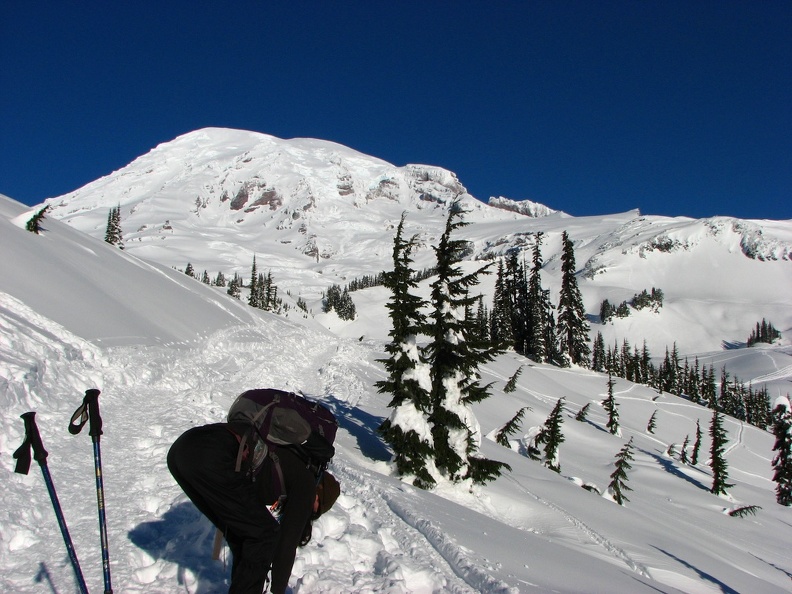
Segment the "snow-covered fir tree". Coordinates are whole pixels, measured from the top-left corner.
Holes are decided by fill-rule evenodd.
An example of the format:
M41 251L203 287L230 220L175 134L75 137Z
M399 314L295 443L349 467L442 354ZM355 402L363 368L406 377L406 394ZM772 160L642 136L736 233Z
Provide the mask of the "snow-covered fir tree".
M416 244L416 238L404 239L404 214L397 228L393 249L393 270L384 274L383 285L391 291L387 307L392 327L389 333L390 340L385 347L388 357L379 361L384 365L388 377L376 383L379 392L391 395L389 406L392 410L390 416L379 428L380 433L393 451L393 462L399 475L414 477L413 484L421 488L430 488L436 483L433 459L434 455L433 439L429 419L431 409L429 371L417 345L417 337L425 331L426 317L421 311L425 304L424 300L413 293L417 286L411 268L412 261L411 253Z
M686 435L682 444L680 454L680 462L684 464L688 464L689 462L688 454L687 452L689 444L689 435Z
M692 451L690 461L691 465L696 466L698 462L702 440L703 435L700 427L700 423L698 419L696 421L696 432Z
M481 483L497 478L506 464L477 456L481 438L479 425L470 406L489 397L488 387L480 384L479 365L491 361L500 350L491 343L476 343L469 338L474 333L464 315L467 306L479 299L470 295L470 289L479 283L479 275L486 273L487 265L469 274L463 274L460 265L466 242L452 238L453 232L467 224L461 220L463 212L456 201L450 208L443 234L435 248L437 277L431 285L431 303L428 327L429 342L424 349L425 357L430 366L432 411L430 418L434 448L435 464L444 477L455 482L466 479Z
M779 504L786 506L792 506L792 408L788 397L782 396L777 398L773 410L773 433L776 439L772 450L776 453L772 461L774 472L773 479L776 484L776 499Z
M535 236L535 240L532 252L532 263L527 285L527 301L526 310L527 320L526 355L538 362L558 362L558 354L556 349L553 307L550 300L549 291L543 288L541 281L541 270L543 266L543 259L541 254L542 232L538 232Z
M621 431L619 421L618 405L615 400L613 389L615 384L611 374L609 374L608 377L607 389L608 389L606 398L601 403L608 416L606 426L611 434L621 436Z
M589 402L584 405L578 412L575 417L575 420L583 422L587 421L587 415L589 411L591 403Z
M39 234L41 227L40 225L42 220L44 219L49 208L49 204L35 213L26 223L26 230L34 233Z
M514 306L513 300L514 298L509 281L506 275L506 269L503 260L498 261L497 275L495 283L492 309L492 313L490 319L490 335L493 342L501 343L505 345L513 346L515 341L515 333L513 328Z
M727 489L734 485L727 483L728 477L728 464L724 457L725 448L728 440L726 432L723 426L723 417L717 409L713 414L710 426L709 434L711 438L710 461L713 477L713 482L710 491L714 494L718 495L727 493Z
M241 288L242 280L237 272L228 284L227 294L237 299L241 299Z
M545 422L542 432L542 442L544 445L544 464L550 469L560 474L560 461L559 450L560 446L565 440L561 427L563 420L563 413L564 409L563 398L559 398Z
M633 460L632 450L633 448L633 438L630 438L629 442L620 450L616 457L614 472L610 476L611 480L608 489L615 502L622 505L630 500L625 496L624 492L633 490L627 485L628 479L627 471L632 468L629 462Z
M121 211L120 205L109 210L105 235L105 242L118 247L124 249L121 225Z
M510 420L497 431L495 439L497 443L506 447L509 447L509 443L508 438L519 430L520 425L524 417L525 413L531 409L527 406L518 410Z
M521 365L508 380L503 389L503 393L511 393L515 391L516 387L517 381L523 370L523 366Z
M189 261L184 271L186 275L190 277L195 278L195 274L196 274L193 266Z
M605 369L606 356L603 336L601 332L598 332L594 340L592 348L592 370L599 372L603 372Z
M582 297L577 282L574 246L565 230L562 235L562 244L561 265L562 275L557 317L556 333L558 338L558 349L563 361L566 365L572 364L589 367L590 363L589 359L590 349L588 342L588 336L589 326L586 320Z
M257 267L256 255L254 253L251 269L250 285L249 287L250 291L248 297L248 305L258 308L260 306L261 298L261 293L259 285L259 275Z
M655 410L652 414L647 424L646 431L649 433L654 433L654 431L656 427L656 419L657 411Z

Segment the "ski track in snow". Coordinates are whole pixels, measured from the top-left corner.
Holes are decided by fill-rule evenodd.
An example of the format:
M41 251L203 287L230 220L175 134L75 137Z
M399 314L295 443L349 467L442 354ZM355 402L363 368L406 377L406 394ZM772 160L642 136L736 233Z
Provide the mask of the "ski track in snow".
M547 508L559 514L582 535L604 549L610 556L623 563L633 571L647 578L651 577L646 567L633 559L622 549L614 544L607 538L586 524L581 520L559 506L543 498L521 485L517 480L510 476L506 475L506 478L517 485L518 489L532 498Z

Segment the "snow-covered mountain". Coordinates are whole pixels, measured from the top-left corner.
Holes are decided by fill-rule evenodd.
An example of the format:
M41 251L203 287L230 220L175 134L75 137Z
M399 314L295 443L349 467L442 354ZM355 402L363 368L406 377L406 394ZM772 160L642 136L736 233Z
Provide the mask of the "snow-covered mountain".
M169 446L187 427L222 420L234 397L245 389L270 386L304 391L331 406L341 423L332 470L343 484L340 502L315 526L313 542L299 552L291 583L292 593L565 592L788 592L792 581L790 510L775 503L771 434L727 417L729 495L712 496L708 459L710 410L617 378L614 392L620 408L621 436L608 433L601 402L607 391L607 377L589 370L538 365L509 352L482 368L484 383L492 382L492 397L475 406L486 456L509 463L513 471L482 488L442 484L433 492L420 491L393 477L376 427L388 415L387 400L372 387L384 374L380 363L388 330L385 288L375 287L352 293L359 316L350 323L320 312L321 290L389 267L395 223L406 210L409 231L423 238L416 266L432 265L432 243L441 233L450 201L459 196L471 211L459 235L471 243L469 269L512 248L531 248L535 231L545 232L543 281L555 297L559 284L560 234L566 229L575 243L579 282L594 333L601 330L609 343L646 340L656 357L675 341L682 353L769 389L773 398L789 393L792 376L792 222L652 217L633 211L600 217L576 217L531 206L526 217L500 199L491 207L468 195L452 173L426 166L395 167L335 144L312 140L285 141L253 133L209 129L164 144L123 169L56 200L39 236L23 229L35 210L0 196L0 403L8 413L0 419L0 458L7 482L0 508L0 592L74 592L74 578L40 473L34 464L29 476L14 474L11 454L23 440L21 413L35 409L57 492L91 592L101 587L102 577L90 437L68 435L68 421L88 387L102 390L104 480L114 592L155 594L223 592L227 587L228 567L211 561L212 530L171 479L164 461ZM261 270L270 270L285 299L305 298L314 314L276 315L254 309L175 270L191 262L198 271L248 274L254 253ZM524 456L522 436L542 424L560 397L566 402L558 474ZM653 286L664 290L665 302L658 312L642 310L603 326L596 318L602 298L617 303ZM615 455L631 437L636 447L626 506L618 506L607 493ZM745 349L746 336L763 316L782 332L781 343ZM697 420L705 433L698 465L685 464L669 452L695 433ZM120 204L126 251L103 242L109 209ZM530 407L509 449L495 444L494 433L522 407ZM742 505L759 505L756 515L739 518L725 513ZM505 382L522 366L515 392L504 393ZM584 404L592 404L586 423L573 420ZM490 293L494 279L488 276L480 288ZM350 176L339 188L339 170ZM656 412L654 434L646 425Z
M169 446L181 432L197 424L222 420L235 395L251 387L273 386L305 391L334 409L341 423L332 469L342 482L342 495L335 508L315 525L313 542L299 552L291 583L293 594L376 592L408 593L629 592L789 592L790 510L775 503L771 464L772 435L732 419L726 419L728 470L733 486L726 497L710 495L705 436L699 465L683 465L668 449L694 433L697 419L706 433L709 410L672 396L618 379L614 391L620 406L621 436L608 434L601 405L608 378L589 371L534 364L511 353L482 368L484 382L493 382L492 397L476 407L486 456L510 463L513 471L482 488L441 484L434 492L422 492L390 476L388 453L375 431L389 409L372 384L382 377L383 341L372 337L382 334L382 289L357 292L360 337L344 338L344 324L330 315L293 319L247 308L221 291L139 259L50 218L39 236L23 230L33 210L0 197L0 237L4 255L0 279L0 402L7 414L0 417L0 451L6 487L0 509L0 591L22 593L75 591L74 578L40 472L34 463L29 476L14 474L11 454L23 440L22 412L35 410L54 484L90 591L101 588L102 574L90 438L68 435L68 420L88 387L101 389L103 471L113 591L152 594L223 592L227 586L228 566L210 560L213 530L188 501L168 473L164 460ZM493 433L519 409L528 406L522 432L542 424L557 399L566 401L559 475L520 454L519 433L508 449L493 442ZM745 377L763 377L788 387L792 370L792 346L724 351ZM627 505L618 506L606 493L615 455L631 436L636 446ZM724 513L742 505L758 505L757 515L739 518ZM514 393L502 391L507 379L523 366ZM586 423L572 417L586 403L593 403ZM647 420L657 412L655 433L646 432ZM126 275L135 275L134 282L117 286Z
M253 132L212 128L190 133L159 146L123 168L69 194L48 200L52 216L100 240L104 237L109 209L120 205L126 252L143 259L183 270L189 261L198 272L248 275L255 254L259 270L270 271L280 291L316 304L326 288L389 268L395 225L406 212L406 231L421 238L421 248L414 254L417 269L433 265L432 245L442 232L449 203L458 198L468 211L465 235L471 242L470 260L492 259L513 249L531 250L536 232L543 232L544 281L555 297L560 281L559 258L562 232L566 230L575 243L582 295L588 312L595 317L604 298L616 304L654 286L664 292L666 306L658 313L643 312L600 328L609 343L627 338L633 345L648 340L649 349L658 354L676 341L682 353L713 351L725 344L743 343L756 322L765 317L783 331L792 328L792 221L743 220L721 217L699 220L642 215L636 211L596 217L575 217L532 202L493 198L488 205L470 195L452 172L423 164L398 167L332 142L310 139L285 140ZM483 293L491 295L492 276L482 284ZM361 330L353 323L347 330L360 336Z

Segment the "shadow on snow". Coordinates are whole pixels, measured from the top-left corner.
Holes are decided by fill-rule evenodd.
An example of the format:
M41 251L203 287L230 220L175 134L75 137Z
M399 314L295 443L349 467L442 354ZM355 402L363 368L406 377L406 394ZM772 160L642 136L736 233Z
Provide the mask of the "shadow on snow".
M163 561L177 565L177 583L184 588L187 584L187 572L191 573L196 582L195 594L206 594L225 591L228 587L230 570L223 562L212 560L212 553L215 528L197 509L191 502L184 502L174 506L159 519L154 521L141 523L128 532L129 540L157 561Z

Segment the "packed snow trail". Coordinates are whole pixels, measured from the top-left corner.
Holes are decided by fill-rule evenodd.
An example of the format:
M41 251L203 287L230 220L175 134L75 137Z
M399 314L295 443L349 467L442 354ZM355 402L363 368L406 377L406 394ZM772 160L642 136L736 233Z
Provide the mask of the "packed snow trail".
M210 559L214 531L208 521L197 512L168 474L164 464L169 446L186 428L203 423L223 421L228 407L238 393L252 387L279 385L321 395L327 385L336 387L330 406L345 406L344 398L356 402L366 388L347 368L367 364L353 346L341 344L329 334L324 341L301 339L299 326L288 342L302 345L298 351L284 352L274 361L272 347L262 340L261 329L238 328L208 336L200 346L187 344L161 348L114 348L104 370L105 451L125 451L123 459L105 454L106 494L114 580L120 592L171 593L174 583L193 594L221 591L227 588L228 568ZM294 570L294 592L449 592L466 593L477 591L469 586L422 535L391 511L374 484L337 455L331 469L341 481L343 493L334 510L315 524L313 542L299 551ZM138 509L125 517L112 511L124 507L121 499L138 503ZM131 443L110 445L115 435L134 435Z

